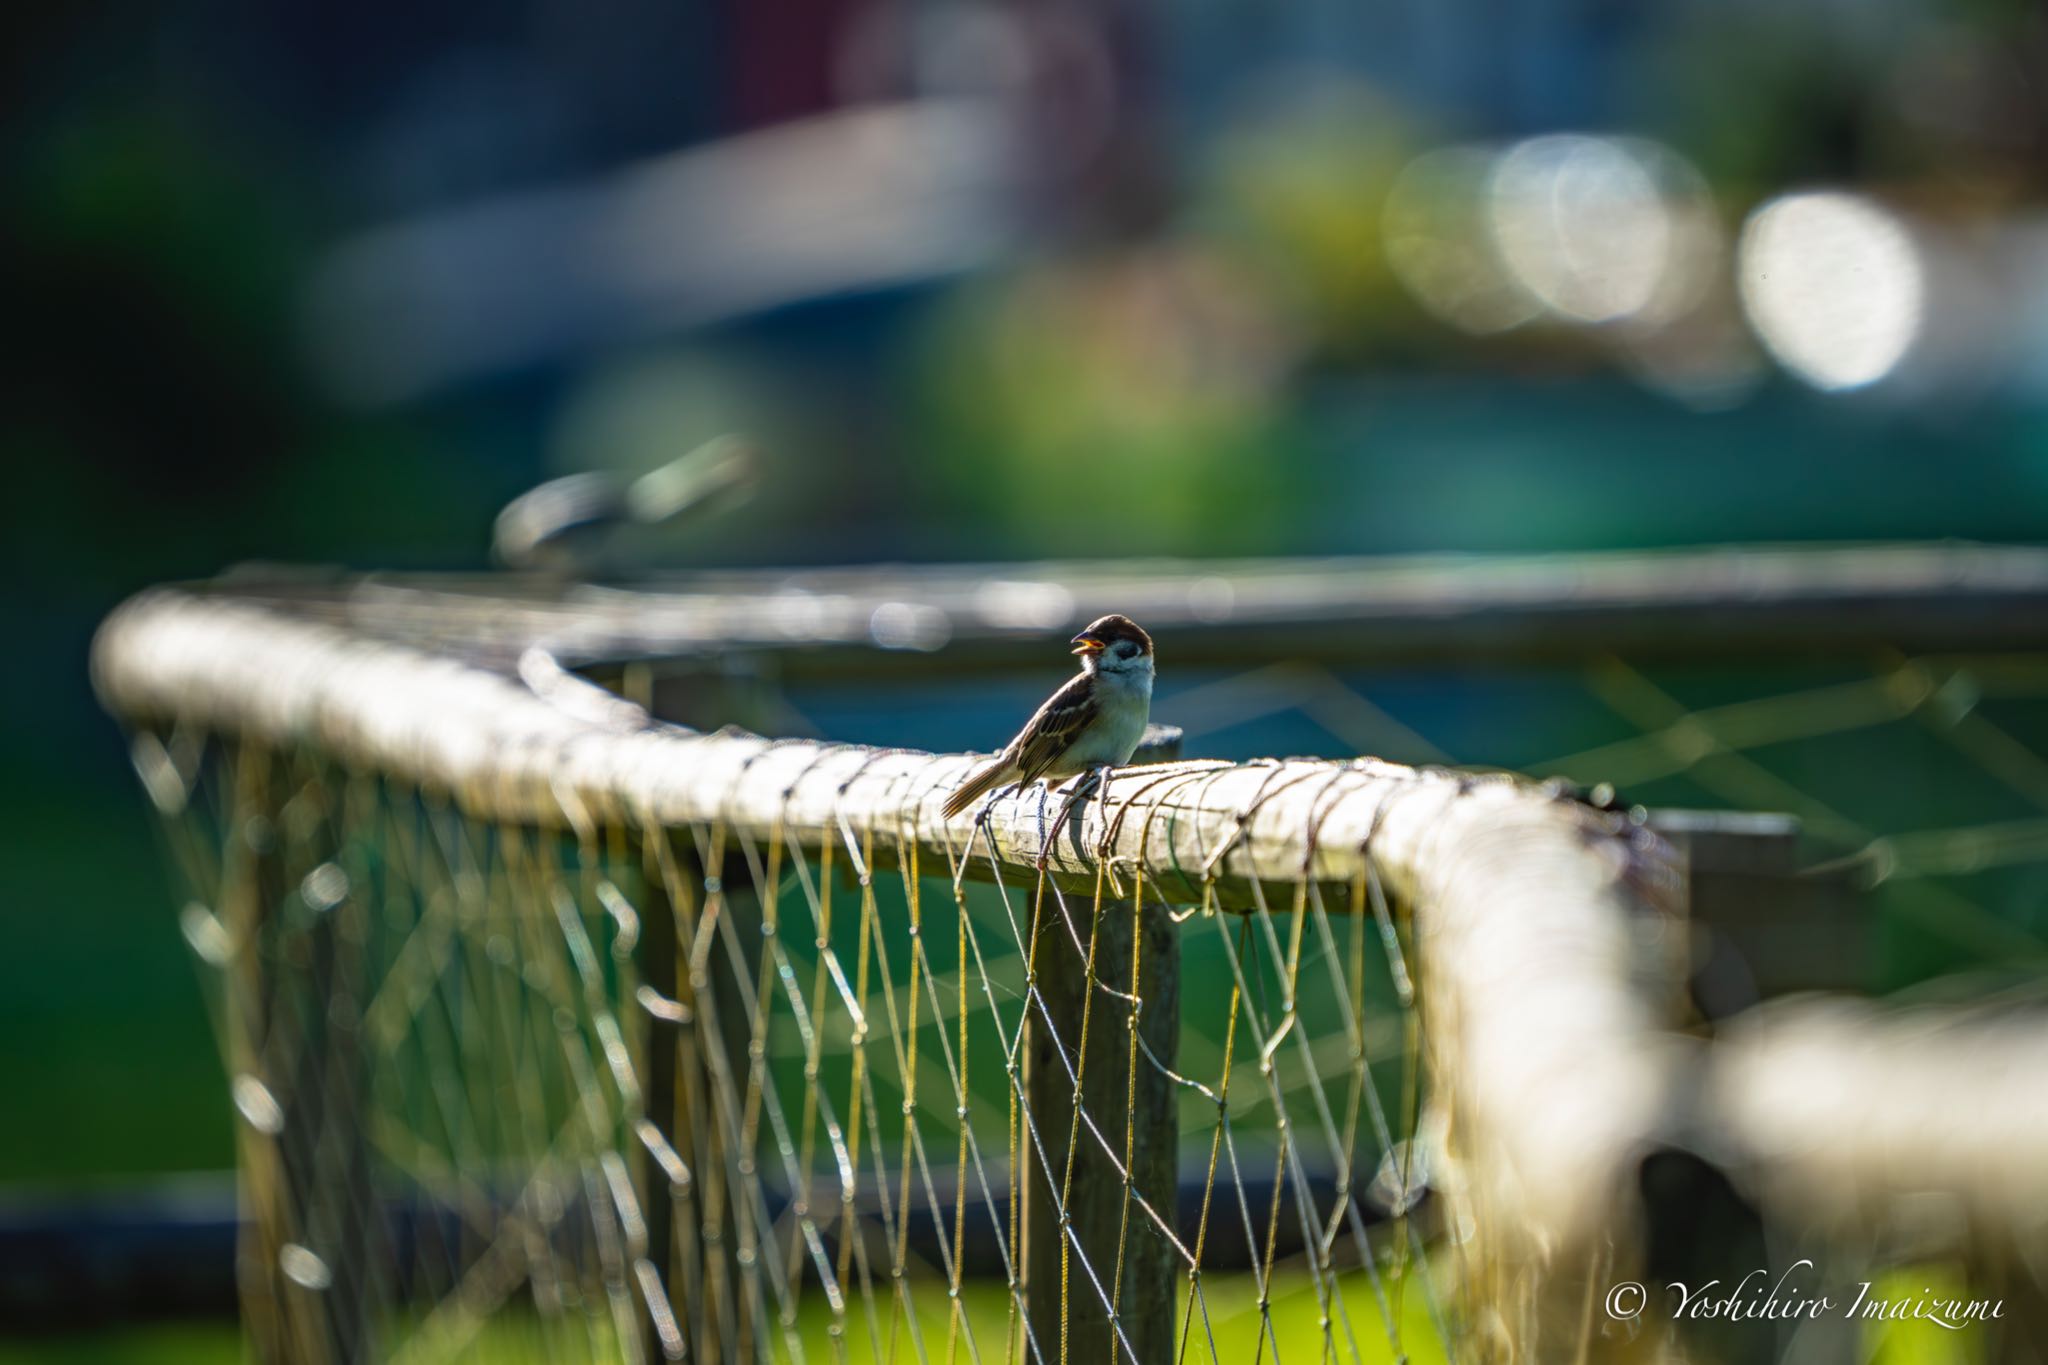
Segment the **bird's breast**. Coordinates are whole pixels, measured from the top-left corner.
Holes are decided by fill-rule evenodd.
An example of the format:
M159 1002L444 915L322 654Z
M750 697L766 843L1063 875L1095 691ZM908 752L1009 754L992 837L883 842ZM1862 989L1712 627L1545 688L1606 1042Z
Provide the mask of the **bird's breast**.
M1149 716L1150 678L1146 677L1099 689L1100 716L1081 746L1088 752L1074 754L1078 767L1126 763L1141 741Z

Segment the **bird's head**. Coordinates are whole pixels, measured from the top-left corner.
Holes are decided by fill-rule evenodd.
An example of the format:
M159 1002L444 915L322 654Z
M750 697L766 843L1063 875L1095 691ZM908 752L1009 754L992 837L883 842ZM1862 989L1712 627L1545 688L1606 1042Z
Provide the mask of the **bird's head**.
M1103 670L1113 672L1143 671L1152 667L1153 647L1150 636L1128 617L1118 614L1101 616L1072 639L1073 652L1081 657L1084 671Z

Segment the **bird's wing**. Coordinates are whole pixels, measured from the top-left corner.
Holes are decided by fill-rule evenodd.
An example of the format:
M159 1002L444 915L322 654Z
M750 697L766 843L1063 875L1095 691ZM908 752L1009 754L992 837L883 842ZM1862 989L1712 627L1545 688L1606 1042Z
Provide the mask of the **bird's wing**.
M1044 775L1076 742L1080 736L1099 716L1099 707L1092 682L1086 674L1078 674L1052 695L1039 709L1011 744L1020 782L1029 783Z

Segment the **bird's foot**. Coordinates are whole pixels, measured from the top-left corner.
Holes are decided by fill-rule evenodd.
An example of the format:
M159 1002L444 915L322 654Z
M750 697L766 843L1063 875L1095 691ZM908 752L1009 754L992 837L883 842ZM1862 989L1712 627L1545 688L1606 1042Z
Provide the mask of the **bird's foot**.
M1067 785L1067 794L1054 825L1055 829L1063 828L1075 814L1079 804L1104 788L1111 768L1108 764L1077 775ZM1041 839L1040 865L1041 869L1050 844ZM1074 832L1077 853L1079 849L1079 827Z

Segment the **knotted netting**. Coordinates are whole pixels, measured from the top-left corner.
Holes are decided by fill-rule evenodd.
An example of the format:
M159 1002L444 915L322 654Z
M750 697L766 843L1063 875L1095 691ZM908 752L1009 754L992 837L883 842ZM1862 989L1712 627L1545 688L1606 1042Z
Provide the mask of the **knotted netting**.
M827 575L805 593L631 595L593 588L556 605L470 586L461 612L409 587L155 592L111 619L95 657L185 886L181 925L202 962L239 1121L244 1316L261 1359L1397 1360L1806 1359L1890 1350L1886 1323L1673 1324L1659 1276L1814 1275L1807 1290L2004 1305L1971 1342L1992 1360L2048 1337L2048 1180L2038 983L2048 671L2020 639L1967 650L1943 611L1932 648L1859 628L1791 655L1538 652L1529 668L1359 682L1323 660L1207 654L1161 713L1210 743L1256 716L1298 716L1327 747L1419 761L1144 761L1095 786L1010 794L952 822L938 813L972 758L665 724L627 667L566 672L560 660L630 657L629 617L678 653L784 632L784 609L824 636L849 619L894 637L948 613L1017 612L1022 585L876 601ZM1796 986L1851 984L1907 938L1981 956L1998 973L1933 981L1908 1000L1754 1000ZM757 729L888 732L813 688L768 686ZM1746 824L1645 823L1639 803L1791 812L1823 855ZM1962 590L1965 564L1908 576L1890 560L1842 579L1849 602ZM1693 1219L1696 1186L1658 1192L1671 1154L1712 1167L1742 1224ZM1533 773L1620 784L1627 798L1428 764L1486 754ZM1720 622L1783 565L1726 565L1735 593L1699 607ZM1720 973L1729 939L1758 976Z
M204 961L240 1121L245 1315L260 1354L277 1360L611 1358L940 1360L1468 1358L1486 1332L1584 1334L1583 1322L1554 1322L1557 1279L1594 1274L1617 1175L1663 1085L1648 1040L1661 1002L1639 928L1668 916L1669 878L1657 841L1628 820L1523 782L1372 761L1167 762L1121 770L1088 790L1026 792L948 822L937 811L971 759L674 728L532 656L507 675L235 600L165 594L132 603L102 636L99 685L132 726L134 754L188 888L182 927ZM1217 990L1184 997L1183 954Z

